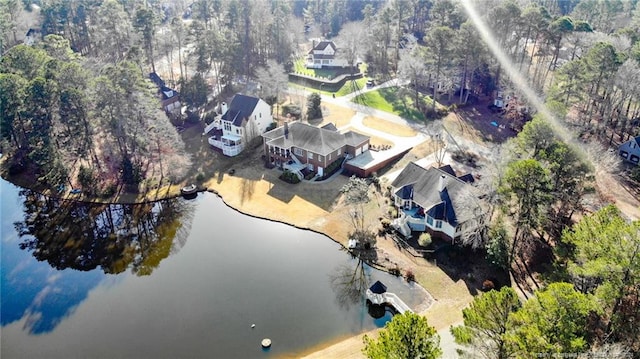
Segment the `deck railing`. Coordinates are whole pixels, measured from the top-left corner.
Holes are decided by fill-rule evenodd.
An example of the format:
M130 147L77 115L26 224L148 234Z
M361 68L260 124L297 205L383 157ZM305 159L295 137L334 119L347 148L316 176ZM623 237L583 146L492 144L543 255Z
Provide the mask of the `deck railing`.
M374 304L380 305L387 304L393 307L397 311L401 314L407 312L413 312L410 307L399 298L395 293L387 292L381 294L377 294L368 289L366 293L367 298Z

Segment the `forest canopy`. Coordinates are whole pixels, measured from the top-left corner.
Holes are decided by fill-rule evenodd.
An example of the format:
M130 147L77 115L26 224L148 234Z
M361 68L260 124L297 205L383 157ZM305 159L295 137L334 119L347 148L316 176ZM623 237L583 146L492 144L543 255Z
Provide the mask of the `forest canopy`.
M72 51L67 40L59 35L47 35L38 46L16 45L5 53L0 61L0 101L3 153L10 159L4 164L10 175L23 175L51 188L74 187L80 185L87 191L110 195L121 185L136 189L148 179L158 182L164 178L174 181L180 181L190 162L184 151L184 144L166 115L161 111L154 87L135 63L126 60L111 64L98 64Z

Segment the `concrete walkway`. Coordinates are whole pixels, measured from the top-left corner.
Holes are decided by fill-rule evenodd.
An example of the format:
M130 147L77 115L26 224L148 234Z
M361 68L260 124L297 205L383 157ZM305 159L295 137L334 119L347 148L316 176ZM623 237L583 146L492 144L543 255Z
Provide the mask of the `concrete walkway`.
M352 337L315 352L303 357L304 359L347 358L365 358L361 351L364 346L362 338L365 334L375 338L377 337L376 332L379 330L373 330L373 331ZM437 331L440 338L440 347L443 353L440 358L445 359L456 359L460 358L456 349L461 349L461 346L455 343L453 336L450 332L449 326Z

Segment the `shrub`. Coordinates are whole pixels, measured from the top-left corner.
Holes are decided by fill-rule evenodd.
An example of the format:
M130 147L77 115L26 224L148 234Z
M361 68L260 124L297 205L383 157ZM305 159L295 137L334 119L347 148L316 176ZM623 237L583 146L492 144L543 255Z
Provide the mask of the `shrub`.
M266 130L266 131L270 131L276 128L277 127L277 123L275 122L270 123L267 127Z
M79 169L78 177L78 181L85 190L88 190L93 189L94 181L95 180L93 170L90 168L81 165Z
M322 118L321 102L321 98L319 94L314 92L309 95L307 101L307 120L311 120L319 118Z
M425 232L421 234L418 239L418 244L423 247L427 247L428 246L432 243L432 239L430 234L426 232Z
M283 106L282 107L282 115L285 116L289 115L297 119L301 117L302 111L300 107L296 105L292 104L288 104Z
M299 183L300 181L299 177L294 173L288 170L285 170L279 178L284 181L289 183L294 184Z
M390 269L389 272L391 274L395 276L400 276L401 272L400 270L397 266L395 267Z
M117 189L117 185L115 184L110 184L102 191L101 195L103 198L107 198L111 197L116 194Z
M196 175L196 181L200 182L204 180L205 176L204 173L200 172Z
M349 238L357 240L365 249L370 249L375 248L377 241L376 236L374 232L369 230L357 230L349 234Z
M142 178L141 167L139 163L133 163L129 157L125 156L121 163L121 169L122 173L121 174L123 182L128 185L137 185L141 182Z
M342 163L342 159L340 159L333 162L328 166L325 169L324 174L320 180L324 180L330 177L340 170L341 168Z
M483 281L482 286L482 290L484 291L488 291L494 289L495 289L495 285L493 281L486 279L488 280Z
M405 278L407 281L408 282L415 282L415 275L411 269L408 269L405 274Z

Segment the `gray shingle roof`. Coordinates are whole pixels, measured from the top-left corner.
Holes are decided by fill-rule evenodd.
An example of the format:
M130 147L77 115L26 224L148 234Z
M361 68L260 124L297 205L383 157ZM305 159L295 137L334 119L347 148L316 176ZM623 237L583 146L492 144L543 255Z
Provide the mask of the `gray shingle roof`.
M241 127L244 119L249 117L253 112L257 104L260 99L258 98L240 94L236 94L232 100L230 104L226 113L222 115L222 120L225 121L232 122L233 125L237 127Z
M396 178L391 185L395 190L396 195L406 194L405 187L411 187L414 202L424 208L426 212L432 210L432 217L441 217L454 226L471 218L467 214L465 218L460 218L460 213L469 213L469 211L461 211L462 205L467 206L471 204L467 203L460 203L459 197L464 195L464 191L469 191L475 192L475 188L446 171L433 167L425 169L411 161ZM445 178L445 190L441 192L438 191L439 183L442 176Z
M313 54L314 50L319 51L323 51L325 50L327 46L331 46L335 52L337 48L335 44L331 41L321 41L313 47L309 52L309 54Z
M357 142L358 145L367 140L368 137L350 131L349 133L343 134L332 130L321 128L298 122L288 123L289 133L287 137L284 136L284 127L280 127L263 134L263 137L267 139L267 144L283 148L288 148L295 147L323 155L327 155L341 148L345 145Z
M321 127L321 128L334 131L338 131L338 128L332 123L328 123Z
M351 131L347 131L349 132L344 133L344 136L347 144L351 146L356 147L367 141L370 137Z

